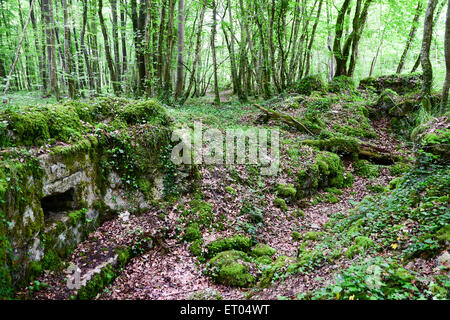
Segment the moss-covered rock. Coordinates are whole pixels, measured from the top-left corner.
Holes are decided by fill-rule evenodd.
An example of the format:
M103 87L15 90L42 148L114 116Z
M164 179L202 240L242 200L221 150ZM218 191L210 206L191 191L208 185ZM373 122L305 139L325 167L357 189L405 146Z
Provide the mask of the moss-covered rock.
M250 255L257 257L266 256L271 257L275 255L277 251L269 246L268 245L259 243L260 244L255 245L253 249L251 250Z
M305 95L311 95L312 92L315 91L325 92L326 88L326 85L320 75L312 75L302 79L298 82L296 83L295 88L297 93Z
M198 223L190 223L186 229L186 231L184 237L185 240L189 242L193 242L194 241L202 238L202 234L200 230L199 225Z
M411 136L415 143L418 151L422 150L428 153L435 155L435 161L443 163L448 163L450 158L450 148L448 147L450 143L450 116L444 116L446 117L437 118L421 126L414 130Z
M297 190L296 190L294 185L292 184L285 184L279 183L276 188L277 194L281 197L285 198L289 198L294 199L296 195Z
M334 93L338 93L342 91L352 91L355 89L355 85L354 81L350 77L344 76L336 76L328 85L328 91Z
M346 186L349 182L344 174L344 168L343 163L339 156L333 153L324 151L318 153L313 163L307 165L306 169L301 170L298 174L296 186L297 190L297 197L300 198L311 195L321 189L329 187L334 187L341 188Z
M214 241L207 245L207 257L210 258L223 251L234 250L240 251L247 252L249 251L252 245L252 241L248 238L242 235L236 235L232 237L219 239Z
M407 93L419 91L421 89L423 78L422 74L418 73L413 73L409 74L404 74L400 75L396 74L383 76L377 78L371 77L362 80L361 79L359 89L374 89L378 94L385 90L388 89L395 91L398 94L403 95Z
M284 213L285 212L288 210L288 207L285 200L281 198L275 198L274 202L274 206L281 209Z
M207 267L206 272L212 279L218 283L231 286L244 287L248 287L254 284L256 280L254 276L250 274L248 266L251 261L247 254L241 251L231 250L229 251L224 251L219 253L207 263Z

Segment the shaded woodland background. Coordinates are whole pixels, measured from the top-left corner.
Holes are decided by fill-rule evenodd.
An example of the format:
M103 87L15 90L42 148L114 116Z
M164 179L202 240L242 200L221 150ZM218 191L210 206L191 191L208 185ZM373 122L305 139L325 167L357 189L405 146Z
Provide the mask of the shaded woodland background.
M59 99L66 94L71 98L91 96L111 92L117 95L157 97L166 102L184 102L187 98L203 96L209 92L214 93L216 103L220 103L219 91L232 89L242 102L251 96L269 97L284 91L306 76L317 74L328 80L343 75L357 79L385 74L422 71L420 56L427 17L431 24L429 47L429 57L434 73L434 88L441 90L445 75L444 35L447 0L404 0L400 1L388 0L250 0L112 0L108 1L86 0L1 0L0 6L0 88L4 91L6 83L10 80L10 90L41 91L43 96L53 96ZM14 71L7 77L15 62Z

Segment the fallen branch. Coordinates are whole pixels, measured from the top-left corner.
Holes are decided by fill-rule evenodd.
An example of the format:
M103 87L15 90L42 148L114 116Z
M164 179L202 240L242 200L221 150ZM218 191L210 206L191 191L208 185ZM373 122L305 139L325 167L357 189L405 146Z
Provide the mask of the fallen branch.
M254 104L254 106L265 113L271 118L276 120L280 120L285 123L298 129L298 130L305 131L311 135L314 135L306 126L292 116L263 107L257 104Z

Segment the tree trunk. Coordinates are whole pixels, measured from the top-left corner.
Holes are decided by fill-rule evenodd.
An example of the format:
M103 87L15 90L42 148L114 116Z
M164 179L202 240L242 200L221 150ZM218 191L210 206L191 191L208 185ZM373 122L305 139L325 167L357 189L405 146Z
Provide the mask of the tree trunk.
M121 3L120 8L121 31L122 53L122 69L121 73L122 77L121 81L122 81L124 86L126 87L126 73L128 68L127 67L127 55L126 34L126 21L127 17L126 12L126 3L122 0L119 2Z
M11 77L14 71L16 65L20 56L21 47L24 39L25 38L26 30L31 19L31 14L32 10L30 10L30 12L27 20L24 26L23 25L23 30L22 35L17 48L15 59L12 66L9 74L7 80L3 94L6 97L7 92L9 88L10 82ZM34 5L34 0L32 0L31 5L30 3L32 9L33 3ZM7 102L6 98L5 100L4 98L4 102Z
M67 5L67 0L62 0L63 9L64 29L64 49L65 71L68 83L69 98L74 99L76 94L74 77L72 73L73 62L72 59L71 35L69 17Z
M431 111L431 92L433 80L433 73L432 66L430 58L430 50L432 38L433 26L433 17L435 8L437 4L437 0L429 0L426 14L425 18L424 27L423 40L421 50L421 63L423 71L423 79L422 100L422 104L423 108L427 111Z
M200 59L201 40L201 36L203 27L204 19L207 3L208 0L203 0L201 9L198 29L197 34L197 39L196 44L195 53L192 70L191 73L188 87L182 100L181 103L183 105L189 97L190 95L196 74L196 70L197 64Z
M57 72L56 57L56 46L54 26L54 19L52 1L50 0L42 0L42 8L44 19L46 33L47 45L47 53L49 72L51 92L55 95L56 99L59 100L60 96L58 84Z
M178 0L178 46L177 69L177 80L176 85L175 96L177 99L181 97L184 91L184 51L185 43L184 45L185 29L185 21L184 4L184 0Z
M95 90L95 82L93 72L92 72L88 54L85 42L86 27L87 21L87 0L83 0L83 12L82 27L80 37L80 43L84 58L86 68L89 79L89 86L90 90Z
M109 42L107 31L102 11L103 7L103 0L99 0L98 3L98 13L100 22L101 30L103 35L104 41L105 53L108 66L114 93L119 95L120 89L116 80L115 82L116 76L114 65L111 54Z
M445 41L445 52L446 72L446 76L443 88L441 102L440 111L442 115L446 113L448 109L448 98L449 94L450 76L450 1L448 1L448 5L446 18Z
M111 5L112 19L112 35L113 41L114 59L116 75L116 77L115 81L117 81L117 82L121 79L120 70L120 61L119 44L118 27L117 29L118 24L117 7L117 0L110 0Z
M440 14L447 0L443 0L441 4L439 6L433 21L433 28L435 27L439 19L440 15ZM418 56L414 65L411 71L411 73L412 73L416 72L418 68L421 63L421 57L419 52L419 56Z
M418 23L423 7L422 0L419 0L416 10L416 12L412 23L411 30L408 37L405 48L401 57L396 73L399 74L402 72L406 59L408 53L412 43L414 41L416 32L417 31Z
M47 89L47 85L46 72L44 64L44 61L45 57L38 52L45 53L45 48L43 40L40 47L39 43L39 39L37 26L36 19L34 12L34 0L30 0L30 11L31 9L30 15L33 29L34 33L34 38L36 50L38 58L38 65L40 73L41 80L42 86L42 91L44 94ZM1 74L1 69L0 72L0 78L2 77ZM1 62L0 64L0 69L1 67Z
M218 85L217 65L217 61L215 45L217 20L216 19L217 12L216 1L212 0L213 14L213 21L211 33L211 46L213 63L214 85L214 104L218 106L220 105L220 95Z

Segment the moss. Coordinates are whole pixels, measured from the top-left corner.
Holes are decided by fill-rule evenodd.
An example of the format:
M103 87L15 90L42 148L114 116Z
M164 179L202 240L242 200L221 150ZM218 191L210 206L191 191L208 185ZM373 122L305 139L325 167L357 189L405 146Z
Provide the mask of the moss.
M192 242L199 239L202 239L202 234L200 230L199 225L198 223L191 223L187 228L184 237L185 240L189 242Z
M229 286L246 287L250 286L255 283L255 277L250 274L246 263L250 262L249 257L244 252L233 250L225 251L219 253L207 263L207 274L212 277L215 282Z
M237 195L237 193L235 189L230 186L226 186L228 187L225 187L225 191L229 194L235 196Z
M267 268L264 269L262 276L258 284L258 287L263 288L268 288L272 282L274 277L277 272L288 264L289 258L285 256L280 256L276 261Z
M298 94L311 95L312 92L315 91L325 92L326 88L326 85L322 78L318 75L310 75L312 76L305 77L295 84L295 88Z
M291 234L291 236L294 242L295 241L301 241L302 239L302 235L297 231L293 231Z
M194 240L190 246L189 245L189 250L192 255L199 257L202 255L202 246L204 241L203 238L199 238L199 239Z
M284 213L285 212L288 210L288 207L284 199L280 198L275 198L274 202L274 206L281 209Z
M300 209L298 209L294 211L293 210L292 214L294 218L305 218L306 215L304 211Z
M80 223L84 223L86 220L86 215L87 209L82 209L77 211L71 212L68 214L69 220L69 225L74 226L78 225Z
M192 212L195 216L199 224L203 226L207 226L211 225L214 219L214 217L211 204L198 199L195 199L190 202L190 207L191 205Z
M166 125L170 122L165 110L156 100L152 99L144 101L136 102L132 102L122 107L118 112L119 116L127 122L127 124L135 124L151 122L151 123L161 125Z
M81 300L87 300L92 299L99 293L103 290L103 288L112 283L117 276L117 275L112 265L107 265L99 274L95 274L87 284L79 289L77 297Z
M281 183L277 185L276 190L278 195L283 198L289 198L294 199L296 195L297 190L295 188L293 184L281 184Z
M257 257L266 256L271 257L275 255L277 251L269 246L268 245L259 243L251 250L250 254L253 256Z
M42 262L42 266L44 270L49 270L54 271L58 270L62 262L60 256L54 250L50 250L45 253L45 254L41 262Z
M302 144L307 145L319 148L317 149L343 154L350 154L359 153L359 144L357 138L343 137L331 137L333 138L322 140L306 140L302 141Z
M304 234L303 238L304 240L317 241L323 236L323 233L321 232L316 232L312 231Z
M375 178L379 176L379 170L378 166L370 163L369 161L365 160L360 160L354 164L355 173L359 176L365 178Z
M418 73L411 73L409 74L404 74L400 75L396 74L381 76L377 78L371 77L364 79L360 80L360 89L366 89L371 88L375 90L375 92L380 93L387 89L394 91L398 94L403 95L408 93L415 92L419 91L422 85L422 74Z
M339 92L347 90L347 91L351 91L355 90L355 85L354 81L350 77L344 76L336 76L328 85L328 91L334 93L339 93Z
M236 235L232 237L219 239L210 243L207 247L207 253L208 251L207 257L210 258L223 251L236 250L246 252L250 250L252 243L250 239L244 236L240 235Z

